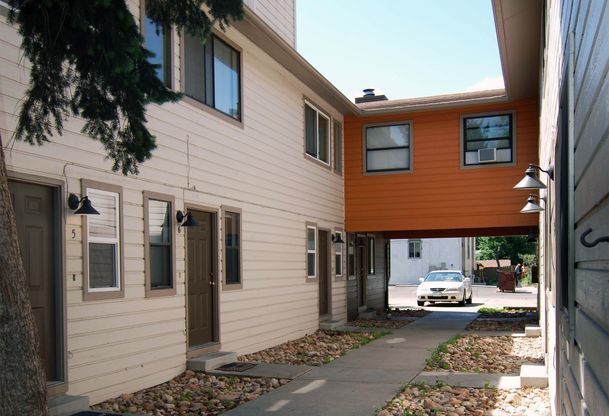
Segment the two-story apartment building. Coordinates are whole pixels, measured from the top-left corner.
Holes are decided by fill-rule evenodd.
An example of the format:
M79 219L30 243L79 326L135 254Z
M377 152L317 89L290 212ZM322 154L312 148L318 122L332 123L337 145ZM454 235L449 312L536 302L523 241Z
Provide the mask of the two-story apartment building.
M158 32L145 15L143 2L132 0L128 4L160 69L158 75L168 86L185 94L177 103L148 107L147 120L158 146L151 160L141 165L139 176L125 176L113 172L101 145L80 132L84 121L74 118L67 121L64 134L39 148L11 140L20 103L28 84L28 63L22 61L18 31L7 23L5 7L0 18L0 125L24 260L50 394L86 395L91 403L166 381L184 370L188 357L219 349L241 353L253 352L316 331L324 320L346 321L345 246L332 242L344 233L342 145L343 116L356 108L295 51L294 1L246 0L246 18L223 31L216 30L205 45L188 36ZM78 201L84 195L99 215L77 215ZM77 203L69 206L70 195Z

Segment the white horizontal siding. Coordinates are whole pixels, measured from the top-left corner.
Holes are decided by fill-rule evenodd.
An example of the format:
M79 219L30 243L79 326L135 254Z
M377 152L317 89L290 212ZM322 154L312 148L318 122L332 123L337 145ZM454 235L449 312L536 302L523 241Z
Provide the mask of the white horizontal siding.
M67 317L69 394L89 395L92 403L127 392L161 383L184 370L186 353L185 300L185 245L183 232L177 235L176 266L177 296L145 298L144 255L143 190L174 195L177 210L187 205L220 208L224 205L242 208L243 290L220 292L220 335L223 349L242 353L255 351L315 331L318 327L318 283L306 283L305 224L309 220L324 228L344 227L343 178L304 157L304 96L309 97L328 114L342 122L341 115L233 28L226 35L243 49L243 128L237 127L184 101L159 106L151 105L148 110L148 126L158 139L153 158L140 166L140 175L127 177L111 172L111 162L106 160L101 144L81 135L83 120L72 117L65 125L64 134L41 147L6 140L15 130L19 106L29 82L27 69L29 65L19 50L20 38L4 19L0 19L0 122L9 170L65 181L67 192L80 194L82 178L123 186L125 297L120 299L83 302L82 218L66 213L66 249L65 258ZM257 1L257 12L290 43L294 41L293 2ZM332 314L337 317L346 316L345 280L333 280ZM174 84L180 86L178 37L175 37ZM139 0L130 0L129 7L135 13L139 8Z
M248 6L278 34L289 44L295 47L296 40L295 37L295 0L245 0L245 4Z

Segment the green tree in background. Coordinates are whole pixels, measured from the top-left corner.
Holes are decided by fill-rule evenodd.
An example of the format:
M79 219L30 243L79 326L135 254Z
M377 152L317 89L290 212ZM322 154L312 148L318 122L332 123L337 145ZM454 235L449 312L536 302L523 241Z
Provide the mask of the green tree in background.
M496 260L499 268L499 259L510 259L512 264L522 263L525 255L536 255L536 243L528 241L527 236L509 236L507 237L480 237L476 239L476 243L477 247L479 260Z
M21 35L23 56L29 61L29 85L21 104L14 137L34 145L41 145L62 135L64 122L72 115L84 120L83 133L103 144L107 157L113 161L113 169L124 174L137 173L139 164L150 158L156 146L155 138L146 127L146 105L179 100L180 94L170 90L156 77L157 66L147 61L153 54L146 50L135 19L124 0L7 0L10 7L9 20ZM19 247L15 218L8 185L4 151L0 140L0 415L22 415L35 416L48 414L46 395L46 379L38 354L39 341L29 299L29 293ZM244 13L242 0L146 0L146 14L161 28L167 30L174 27L204 42L216 22L222 29L232 19L241 19Z

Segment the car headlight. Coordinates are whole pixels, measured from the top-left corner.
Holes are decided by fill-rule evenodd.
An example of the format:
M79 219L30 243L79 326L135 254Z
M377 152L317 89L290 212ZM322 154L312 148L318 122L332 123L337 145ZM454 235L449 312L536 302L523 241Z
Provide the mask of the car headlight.
M443 291L446 293L455 293L460 292L463 288L464 287L460 287L456 288L448 288Z

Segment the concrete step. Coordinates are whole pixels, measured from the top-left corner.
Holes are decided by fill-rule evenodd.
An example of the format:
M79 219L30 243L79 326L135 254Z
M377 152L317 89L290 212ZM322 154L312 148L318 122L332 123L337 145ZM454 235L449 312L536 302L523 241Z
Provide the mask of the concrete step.
M346 321L346 320L342 319L344 320L331 320L320 322L319 327L320 325L320 329L325 330L334 330L339 327L345 325Z
M194 358L187 360L187 369L195 371L206 371L211 370L226 364L237 361L237 353L231 352L218 351L210 353Z
M537 337L541 336L541 328L538 326L531 325L527 325L526 327L525 325L525 336L530 337Z
M376 316L376 310L372 309L368 309L364 311L360 311L358 315L359 317L359 319L374 319Z
M522 365L520 372L520 382L521 388L528 387L548 387L548 378L546 369L544 365Z
M89 410L89 400L88 396L61 395L55 397L49 398L48 402L49 416L68 416L83 411Z

